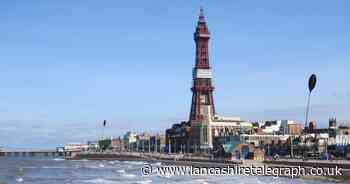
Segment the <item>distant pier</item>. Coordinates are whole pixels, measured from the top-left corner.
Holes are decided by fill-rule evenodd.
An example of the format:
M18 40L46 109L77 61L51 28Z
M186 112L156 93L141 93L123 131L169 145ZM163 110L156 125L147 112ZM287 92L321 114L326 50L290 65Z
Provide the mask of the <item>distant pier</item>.
M59 148L55 149L57 150L1 150L0 153L0 157L60 157L64 156L65 153Z

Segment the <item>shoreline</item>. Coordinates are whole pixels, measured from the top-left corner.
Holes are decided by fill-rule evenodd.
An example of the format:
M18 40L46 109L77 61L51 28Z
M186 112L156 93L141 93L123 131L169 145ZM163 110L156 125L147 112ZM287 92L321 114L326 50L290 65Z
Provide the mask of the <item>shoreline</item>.
M158 162L165 163L171 165L194 165L200 167L224 166L241 164L244 162L240 161L232 161L221 159L217 159L213 160L202 157L181 157L178 155L163 155L159 154L157 155L134 153L81 153L77 154L70 158L65 158L68 160L84 160L82 159L91 160L108 160L131 161L137 161L154 162Z
M266 160L262 161L250 160L228 160L218 159L214 160L206 158L200 157L187 157L180 155L171 155L153 154L131 153L126 153L81 153L74 155L75 156L67 159L68 160L108 160L131 161L141 161L154 163L159 162L165 165L191 166L196 167L224 167L238 165L245 167L258 166L267 166L272 168L283 167L296 167L300 166L309 169L312 167L325 167L331 168L338 167L342 168L343 174L342 176L320 176L306 175L293 177L309 180L320 180L334 182L350 182L350 163L335 162L325 161L319 162L318 160L306 161L282 160L276 161ZM282 175L278 177L287 177L293 179L289 176L284 176Z

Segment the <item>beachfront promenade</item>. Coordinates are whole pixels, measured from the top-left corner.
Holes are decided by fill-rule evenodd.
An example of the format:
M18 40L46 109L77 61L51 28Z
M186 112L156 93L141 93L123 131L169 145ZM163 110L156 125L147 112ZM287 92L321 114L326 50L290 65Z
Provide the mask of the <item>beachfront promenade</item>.
M230 160L205 156L202 156L190 154L176 154L156 153L152 153L130 152L82 152L78 153L75 153L65 159L74 160L86 159L89 160L110 160L133 161L162 162L168 164L193 165L193 164L200 165L209 165L215 164L219 165L230 164L240 164L243 162L240 160Z
M132 160L155 161L172 161L188 163L199 162L215 163L226 164L250 164L257 165L266 164L277 165L294 166L298 166L315 167L313 166L322 167L333 167L337 166L346 169L350 169L350 160L313 160L291 159L266 160L261 161L255 160L230 160L218 158L214 158L209 156L202 156L191 154L176 154L154 153L128 152L81 152L67 159L77 159L100 160Z

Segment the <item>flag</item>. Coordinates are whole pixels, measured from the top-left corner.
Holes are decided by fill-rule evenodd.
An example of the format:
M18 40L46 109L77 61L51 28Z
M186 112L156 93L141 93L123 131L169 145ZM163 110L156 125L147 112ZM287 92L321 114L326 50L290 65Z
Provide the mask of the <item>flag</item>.
M104 120L103 125L105 127L107 122L105 121L107 120Z

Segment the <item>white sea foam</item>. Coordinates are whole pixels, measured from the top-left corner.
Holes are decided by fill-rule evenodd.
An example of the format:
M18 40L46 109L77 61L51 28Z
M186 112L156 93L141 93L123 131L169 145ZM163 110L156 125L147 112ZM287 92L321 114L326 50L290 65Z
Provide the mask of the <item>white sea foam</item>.
M116 172L121 173L125 173L125 170L123 169L119 169L121 170L117 170Z
M42 166L43 169L66 169L70 167L58 166Z
M16 177L16 181L20 183L24 181L22 177L18 177L17 179Z
M164 174L160 175L157 176L161 177L166 178L171 178L173 176L171 174L167 173L166 174L162 175Z
M85 166L81 168L95 169L100 169L102 167L96 166Z
M83 162L90 161L86 159L82 159L80 160L72 160L70 161L77 162Z
M257 180L257 184L264 184L264 182L263 182L258 179Z
M147 180L137 181L136 182L136 183L141 184L147 184L152 183L152 180L148 179Z
M115 163L116 162L112 161L107 162L112 165L115 164Z
M137 176L133 174L132 174L123 174L124 177L132 178Z
M198 179L194 180L195 183L204 184L208 184L208 182L206 180L202 179Z
M110 180L102 179L103 178L99 178L95 179L87 180L82 181L85 183L89 183L102 184L113 184L118 183L118 182Z
M123 161L123 163L135 165L141 165L145 164L145 162L137 161Z
M56 158L52 160L56 161L65 161L65 159L61 158Z
M78 168L82 168L95 169L102 169L109 168L111 167L107 167L103 164L99 164L97 165L88 165L80 167Z

